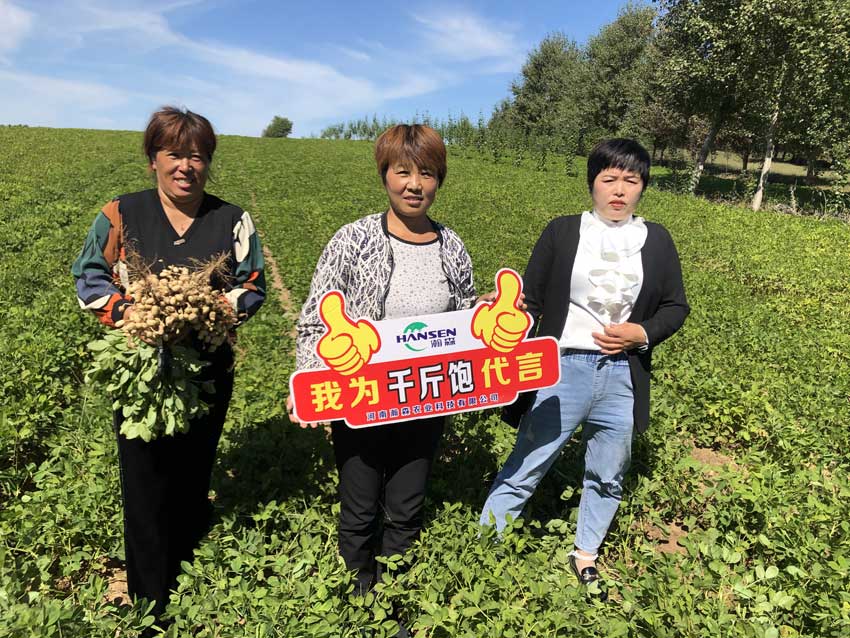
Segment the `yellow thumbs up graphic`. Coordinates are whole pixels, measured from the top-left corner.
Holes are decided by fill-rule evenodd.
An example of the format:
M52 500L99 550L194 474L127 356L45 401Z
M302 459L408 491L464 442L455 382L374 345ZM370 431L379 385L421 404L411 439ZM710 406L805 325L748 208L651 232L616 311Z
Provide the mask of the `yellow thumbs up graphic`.
M367 320L351 321L345 313L345 302L341 292L333 291L324 296L320 302L319 313L322 321L327 326L327 331L317 344L317 353L332 370L344 375L352 375L369 361L371 357L380 347L380 338L375 328Z
M472 334L486 345L499 352L506 353L511 351L524 339L531 324L530 316L518 308L517 304L520 298L522 283L520 278L513 270L503 269L498 272L496 280L497 296L492 303L479 306L472 318Z

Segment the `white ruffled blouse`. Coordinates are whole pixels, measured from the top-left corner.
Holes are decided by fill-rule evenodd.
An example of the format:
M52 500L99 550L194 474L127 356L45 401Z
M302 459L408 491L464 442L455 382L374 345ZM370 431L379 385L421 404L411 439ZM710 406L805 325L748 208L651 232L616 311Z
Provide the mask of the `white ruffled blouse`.
M570 285L570 305L564 329L559 342L560 347L588 350L599 350L592 337L592 332L602 332L604 326L611 323L621 323L628 320L642 285L643 273L640 253L647 236L647 228L642 217L634 217L618 222L606 220L594 212L585 211L582 215L580 227L580 237Z

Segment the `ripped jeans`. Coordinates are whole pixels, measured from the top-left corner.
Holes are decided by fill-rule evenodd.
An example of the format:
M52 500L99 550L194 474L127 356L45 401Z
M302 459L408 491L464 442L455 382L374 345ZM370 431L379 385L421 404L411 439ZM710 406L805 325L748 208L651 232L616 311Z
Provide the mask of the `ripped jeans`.
M515 447L494 482L483 508L480 521L482 525L489 525L492 512L498 530L504 529L507 514L517 518L542 478L553 464L579 424L584 423L583 438L586 445L585 466L575 542L576 547L588 553L596 553L605 537L621 501L623 478L630 464L633 427L633 389L627 355L623 354L608 356L596 352L568 350L561 357L561 380L558 385L539 391L532 407L521 421Z

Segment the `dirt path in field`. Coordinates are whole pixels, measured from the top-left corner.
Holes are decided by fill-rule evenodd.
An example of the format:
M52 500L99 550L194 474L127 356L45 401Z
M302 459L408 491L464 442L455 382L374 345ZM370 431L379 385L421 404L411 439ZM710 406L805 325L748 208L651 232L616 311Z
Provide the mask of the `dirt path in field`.
M258 229L257 231L263 243L263 253L266 264L267 276L268 285L276 292L282 308L285 314L293 320L293 327L290 332L290 336L294 338L296 335L294 324L298 317L298 313L292 301L292 296L289 290L285 285L276 260L262 234ZM257 210L256 195L252 192L251 197L252 210Z
M687 550L678 542L687 536L688 530L676 522L666 523L667 531L651 523L641 524L637 526L648 538L656 543L655 549L660 552L667 553L686 554ZM742 467L731 457L709 448L699 447L691 444L690 457L699 462L703 476L710 480L717 476L719 469L725 467L735 471L743 471ZM703 484L700 489L704 492L707 485Z
M670 523L667 527L669 531L667 532L657 526L650 524L643 530L647 538L658 543L655 549L662 553L668 553L687 554L686 548L680 545L678 541L688 534L682 527L675 523Z
M106 564L107 570L106 574L108 581L106 594L104 596L105 601L118 605L129 604L130 600L127 587L127 574L123 561L110 561Z
M700 463L710 468L715 467L729 466L732 470L740 470L739 465L730 457L709 448L704 448L693 446L691 452L691 456ZM715 473L708 469L708 475L713 476Z

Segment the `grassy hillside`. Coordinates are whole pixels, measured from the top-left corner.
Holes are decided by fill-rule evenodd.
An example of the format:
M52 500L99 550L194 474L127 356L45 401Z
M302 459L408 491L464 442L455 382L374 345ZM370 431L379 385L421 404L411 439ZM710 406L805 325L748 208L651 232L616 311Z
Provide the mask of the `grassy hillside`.
M614 590L610 603L587 602L567 566L579 498L580 446L570 445L531 501L525 521L498 543L474 523L490 482L511 447L513 432L488 411L457 417L449 428L431 485L426 533L409 557L413 567L362 601L348 598L354 584L335 552L335 470L325 433L291 427L283 403L293 362L293 315L286 304L300 308L320 249L341 224L386 206L369 143L224 137L207 190L252 212L292 302L275 289L262 311L241 330L237 387L213 479L218 522L183 573L171 609L175 619L170 636L356 636L365 625L389 632L386 611L395 603L423 636L846 636L850 631L850 488L847 453L850 443L849 226L729 207L649 189L640 212L670 229L681 255L692 314L682 331L656 351L651 428L636 441L634 467L618 520L605 546L601 564ZM98 209L114 195L151 186L140 153L141 134L0 127L0 361L0 636L98 636L133 635L150 621L142 609L120 606L109 593L120 570L122 525L116 453L106 399L81 383L89 357L84 346L101 328L77 308L69 268ZM553 216L581 211L590 204L584 179L450 154L449 175L431 212L462 235L474 260L479 290L491 289L495 270L506 265L522 271L539 232Z

